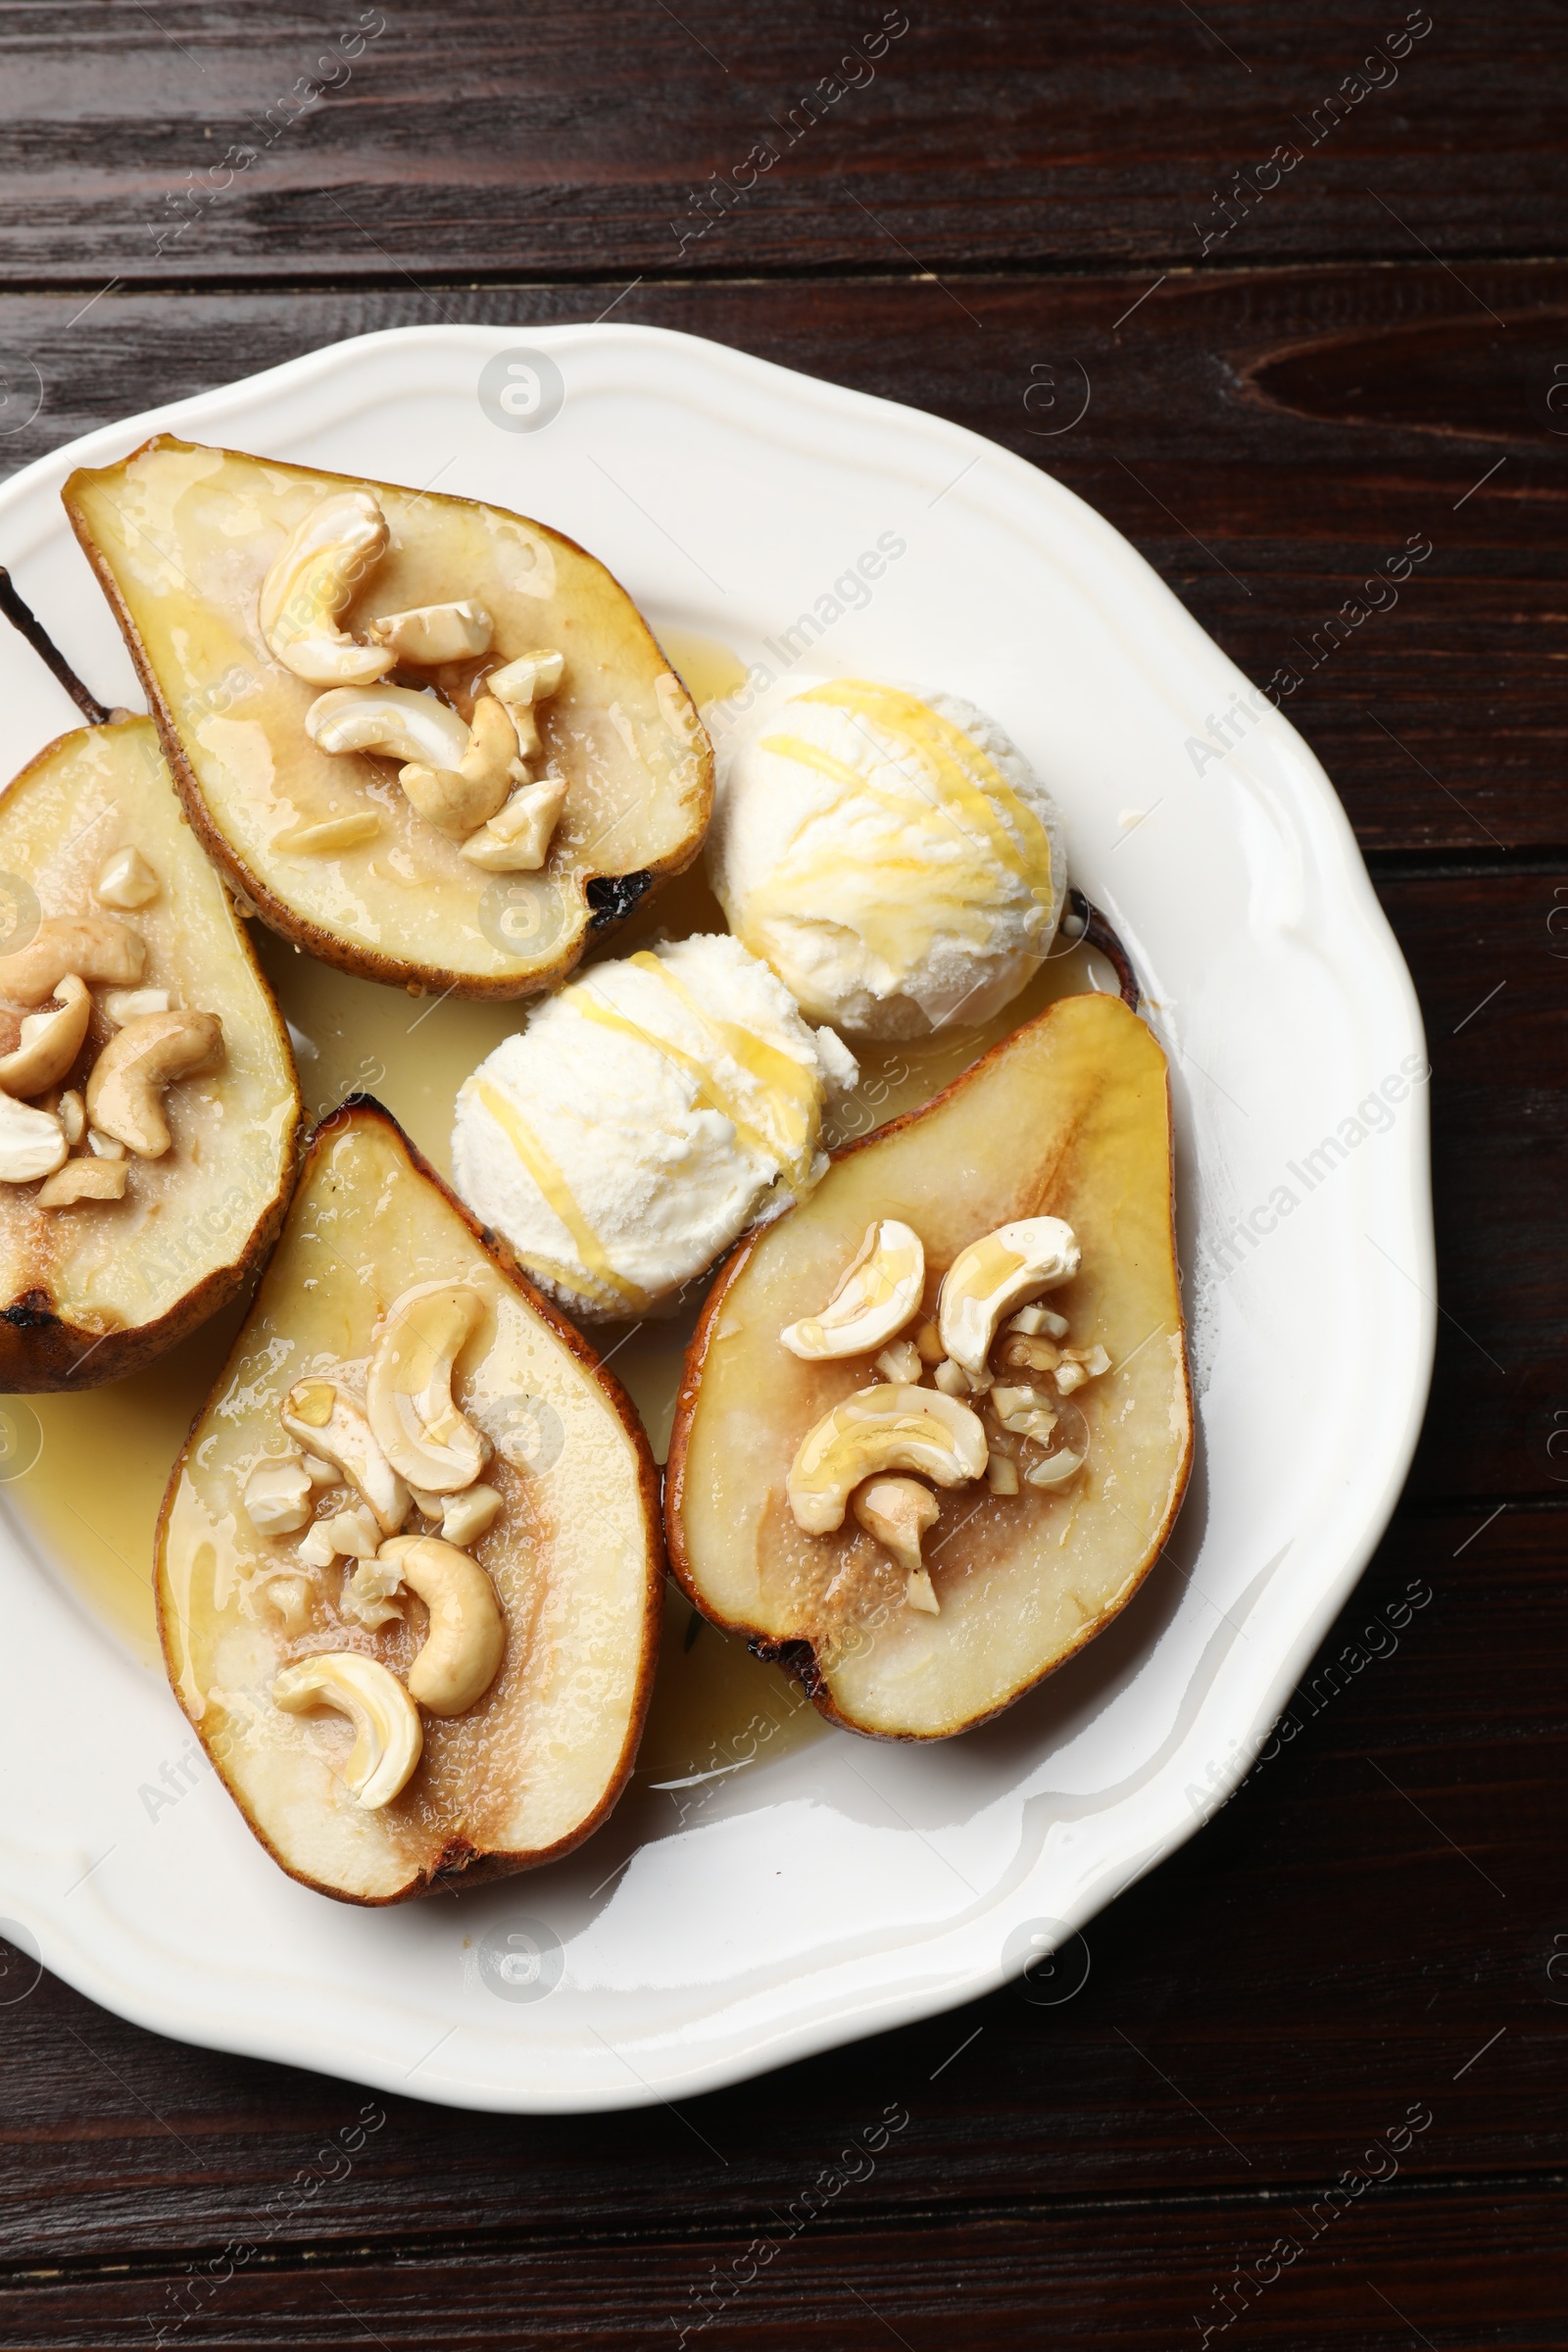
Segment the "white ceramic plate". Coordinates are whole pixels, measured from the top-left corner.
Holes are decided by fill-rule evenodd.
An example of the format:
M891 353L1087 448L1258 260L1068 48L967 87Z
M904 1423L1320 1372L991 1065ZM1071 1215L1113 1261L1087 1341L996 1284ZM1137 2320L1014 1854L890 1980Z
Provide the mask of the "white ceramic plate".
M31 466L0 491L0 557L97 690L140 707L127 658L64 521L58 491L73 466L112 462L155 429L513 506L563 528L605 558L658 625L701 631L779 669L782 631L838 604L817 665L938 681L996 713L1052 784L1067 816L1071 870L1133 949L1174 1072L1181 1234L1201 1435L1197 1472L1170 1554L1121 1620L1072 1665L981 1733L927 1748L830 1737L672 1794L638 1788L579 1856L534 1877L379 1913L340 1906L289 1883L254 1842L211 1776L166 1809L137 1798L191 1742L161 1677L117 1645L15 1529L0 1527L8 1636L0 1651L0 1922L96 2001L160 2032L475 2109L608 2109L703 2090L982 1994L1071 1932L1192 1833L1244 1774L1384 1529L1408 1465L1428 1386L1435 1324L1421 1024L1411 986L1331 786L1288 722L1269 711L1221 759L1215 726L1246 683L1123 538L1051 477L958 427L686 336L612 325L542 329L438 327L368 336L99 432ZM24 646L0 640L13 768L74 716ZM889 539L900 545L863 602L835 583Z

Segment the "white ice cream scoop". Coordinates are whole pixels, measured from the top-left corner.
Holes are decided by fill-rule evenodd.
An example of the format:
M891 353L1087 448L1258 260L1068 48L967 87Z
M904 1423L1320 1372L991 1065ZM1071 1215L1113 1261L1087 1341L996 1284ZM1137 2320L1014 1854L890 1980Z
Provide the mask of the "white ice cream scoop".
M573 1313L602 1319L643 1315L669 1300L752 1224L812 1189L828 1165L819 1135L825 1099L857 1081L854 1057L830 1030L812 1033L777 977L731 937L698 936L587 969L541 1005L466 1079L458 1098L452 1152L456 1188L476 1215L507 1238L532 1278Z
M956 1022L980 1025L1017 994L1051 948L1063 906L1066 878L1059 812L1021 754L993 719L967 701L852 678L836 678L769 699L721 746L715 813L707 851L710 879L735 935L777 973L809 1018L863 1037L915 1037Z

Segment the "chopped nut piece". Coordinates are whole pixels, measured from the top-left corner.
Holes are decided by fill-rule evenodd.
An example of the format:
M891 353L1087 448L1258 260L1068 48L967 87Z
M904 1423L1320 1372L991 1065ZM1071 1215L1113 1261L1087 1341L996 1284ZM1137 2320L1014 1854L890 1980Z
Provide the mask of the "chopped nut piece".
M933 1379L936 1387L945 1394L956 1396L967 1396L970 1392L968 1376L956 1362L950 1358L945 1358L934 1367Z
M1077 1362L1063 1362L1055 1372L1056 1387L1061 1396L1068 1396L1086 1383L1090 1376L1086 1368Z
M85 1201L119 1201L125 1196L128 1173L127 1162L84 1157L68 1161L45 1180L35 1198L36 1205L43 1208L58 1208Z
M478 1540L492 1525L502 1506L502 1496L495 1489L485 1484L476 1484L463 1494L445 1498L445 1508L441 1516L441 1534L446 1542L461 1547Z
M171 1008L170 991L160 988L141 989L107 992L100 1000L100 1007L108 1019L119 1027L131 1020L151 1013L168 1012Z
M95 1128L88 1127L87 1138L90 1152L97 1157L109 1161L123 1161L126 1155L125 1146L116 1139L105 1135Z
M113 853L101 869L94 887L94 896L104 905L125 910L135 910L151 903L158 897L161 887L157 874L137 848L127 845Z
M1103 1346L1097 1344L1087 1349L1068 1348L1062 1350L1063 1359L1080 1365L1088 1377L1097 1378L1110 1370L1110 1359Z
M1004 1365L1011 1369L1044 1372L1054 1371L1061 1360L1060 1350L1054 1341L1044 1338L1029 1338L1020 1336L1004 1341L1001 1352Z
M923 1536L938 1518L940 1506L931 1492L914 1479L903 1477L872 1478L853 1495L853 1510L858 1521L911 1578L923 1575L921 1544Z
M71 1090L62 1095L57 1109L68 1145L74 1148L82 1141L86 1131L85 1107L81 1094L75 1090Z
M273 837L270 845L272 851L309 856L325 856L363 845L380 836L383 821L374 808L342 814L293 828Z
M923 1567L908 1573L906 1586L906 1604L919 1611L935 1615L940 1613L940 1603L928 1573Z
M348 1716L357 1734L343 1776L350 1792L369 1810L392 1800L406 1785L419 1761L424 1734L416 1705L401 1683L379 1662L351 1651L314 1655L284 1669L271 1686L274 1703L288 1713L325 1705Z
M896 1336L916 1310L924 1285L924 1250L918 1235L906 1224L894 1218L872 1224L820 1313L794 1322L780 1334L784 1346L803 1360L831 1360L872 1351Z
M285 1632L295 1636L303 1631L308 1621L314 1589L311 1579L293 1572L271 1576L266 1580L263 1597L282 1620Z
M471 600L418 607L370 620L366 632L372 642L389 648L399 662L417 666L428 666L479 655L490 649L494 624L483 605Z
M333 1463L371 1508L383 1535L392 1535L401 1527L409 1509L408 1488L387 1459L362 1407L347 1392L322 1378L298 1382L285 1398L279 1415L288 1434L318 1456Z
M989 1456L986 1475L990 1492L1000 1495L1012 1495L1019 1492L1017 1465L1008 1457L993 1449Z
M541 746L533 708L559 691L564 672L564 657L559 651L541 651L517 659L489 674L485 682L486 692L504 705L514 727L518 755L525 760L537 756Z
M920 1325L914 1335L913 1343L923 1362L930 1366L942 1361L946 1353L936 1323L929 1321Z
M460 855L487 871L536 871L544 865L565 802L566 779L554 776L518 788L488 822L464 843Z
M1009 1319L1005 1327L1009 1331L1031 1336L1045 1335L1057 1340L1065 1340L1069 1329L1068 1319L1039 1304L1032 1304L1021 1309Z
M342 1611L370 1631L378 1630L387 1623L401 1620L404 1613L402 1604L395 1596L400 1591L402 1581L396 1566L365 1557L345 1581L341 1597Z
M920 1381L924 1367L918 1349L912 1341L903 1339L893 1343L877 1355L874 1367L886 1381L915 1386Z
M1034 1463L1023 1473L1027 1482L1038 1488L1049 1488L1065 1484L1083 1467L1083 1457L1069 1450L1062 1450Z
M314 1567L327 1567L335 1557L344 1556L367 1559L375 1557L383 1538L375 1515L366 1503L360 1503L313 1524L301 1546L300 1557Z
M67 1158L67 1146L61 1123L56 1114L24 1104L8 1095L0 1094L0 1184L24 1184L52 1174Z
M247 1478L243 1494L244 1509L258 1535L270 1536L290 1535L305 1527L312 1513L312 1484L297 1456L258 1463ZM119 1163L119 1172L123 1173L123 1163Z

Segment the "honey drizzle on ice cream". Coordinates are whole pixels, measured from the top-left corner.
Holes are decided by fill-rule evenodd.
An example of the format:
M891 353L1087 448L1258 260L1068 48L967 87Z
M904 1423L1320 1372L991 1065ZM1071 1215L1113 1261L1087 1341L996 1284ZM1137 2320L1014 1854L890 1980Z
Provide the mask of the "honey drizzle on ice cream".
M480 1079L474 1089L486 1112L501 1128L539 1192L571 1238L585 1271L588 1286L634 1313L649 1303L643 1292L616 1271L561 1171L514 1104L494 1086ZM583 1288L583 1277L564 1268L545 1267L550 1277L573 1289Z
M858 929L898 981L921 963L939 930L955 931L982 949L995 937L996 871L1024 882L1037 905L1049 907L1054 898L1051 843L1045 828L971 736L908 692L844 678L801 694L795 707L818 705L850 717L866 739L877 764L869 771L796 734L768 734L758 748L806 766L839 788L836 808L846 795L871 801L901 825L915 828L919 854L879 858L883 902L867 906L858 862L839 846L811 851L811 818L770 881L753 894L741 935L760 954L765 926L805 904L831 920L837 894L848 888L855 904L843 912L847 928Z

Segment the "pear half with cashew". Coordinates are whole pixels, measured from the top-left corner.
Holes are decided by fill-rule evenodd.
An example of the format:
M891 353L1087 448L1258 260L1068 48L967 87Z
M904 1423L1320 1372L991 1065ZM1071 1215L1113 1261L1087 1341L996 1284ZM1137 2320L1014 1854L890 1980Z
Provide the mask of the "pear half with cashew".
M245 1325L174 1469L160 1521L156 1586L166 1662L176 1694L250 1828L284 1870L318 1891L375 1905L547 1862L568 1852L608 1816L630 1774L651 1690L663 1580L656 1470L641 1427L619 1385L452 1197L380 1106L357 1098L313 1137L291 1212Z
M118 466L73 475L64 494L68 514L114 609L150 702L194 830L266 922L304 950L362 977L477 998L517 998L554 985L650 888L693 862L711 813L712 752L690 700L625 591L598 560L548 526L472 500L351 478L159 436Z
M1005 1040L929 1104L840 1153L814 1194L739 1248L718 1279L688 1353L666 1481L667 1537L673 1572L700 1609L800 1671L820 1711L851 1730L899 1740L947 1738L996 1714L1083 1646L1126 1605L1159 1554L1183 1499L1191 1455L1191 1413L1172 1223L1171 1136L1165 1059L1146 1025L1116 998L1083 994L1059 1000ZM921 1295L907 1302L897 1286L912 1255L905 1233L917 1238L924 1268ZM860 1351L839 1353L835 1324L854 1330Z
M101 1385L144 1366L234 1297L273 1240L292 1185L300 1100L287 1035L229 896L185 823L150 719L74 730L45 749L0 798L0 1390L29 1392Z

